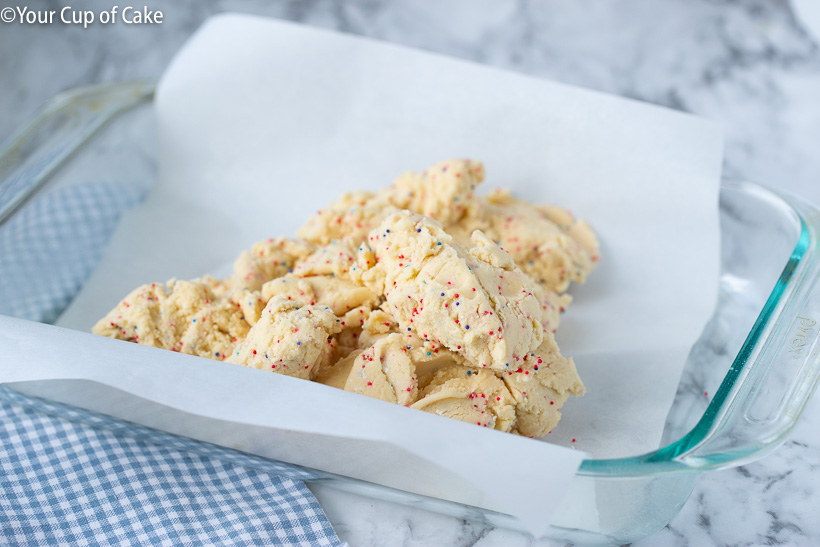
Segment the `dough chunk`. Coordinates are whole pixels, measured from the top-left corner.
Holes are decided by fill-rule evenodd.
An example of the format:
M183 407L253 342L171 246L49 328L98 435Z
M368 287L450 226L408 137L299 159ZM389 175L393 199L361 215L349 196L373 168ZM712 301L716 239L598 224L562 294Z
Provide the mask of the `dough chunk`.
M478 218L482 215L483 204L475 193L477 186L484 180L485 172L483 164L477 161L454 159L437 163L422 173L412 172L405 173L396 178L392 186L384 190L380 195L394 206L433 218L446 227L457 224L466 218Z
M326 245L335 240L348 239L356 245L367 239L369 232L376 228L386 217L400 209L404 209L436 219L460 242L469 241L470 234L476 229L483 229L488 226L484 212L484 203L475 193L477 186L484 180L485 172L482 162L465 159L451 159L436 164L423 172L407 172L397 177L391 186L378 192L359 192L343 194L338 201L317 212L298 232L299 236L320 245Z
M432 375L442 368L459 362L458 357L445 349L432 349L412 333L406 334L391 332L378 334L368 333L366 327L363 332L370 343L352 353L334 365L323 370L316 380L322 383L389 402L408 406L418 399L418 386L427 382ZM381 313L377 310L373 315Z
M511 431L516 418L516 402L504 383L491 370L474 368L458 365L451 365L436 372L431 381L424 389L419 400L413 404L412 408L506 432Z
M328 276L317 276L301 278L292 273L264 284L261 292L263 300L267 301L276 296L283 295L288 299L300 301L310 305L327 306L335 314L340 317L346 317L350 314L349 323L342 326L361 326L366 315L360 309L369 310L379 304L379 297L371 290L346 279Z
M572 301L572 296L568 294L559 294L547 289L540 285L533 283L533 292L540 304L542 310L541 319L544 330L554 334L560 324L561 317Z
M376 194L372 192L361 191L353 193L345 193L335 202L325 209L318 210L297 233L299 237L320 245L326 245L335 240L339 240L347 237L357 242L364 241L371 230L379 225L385 215L385 210L386 203L376 199Z
M487 367L500 371L518 356L524 356L539 346L543 337L540 304L528 287L529 281L508 256L480 232L475 232L472 239L473 247L467 250L455 243L437 221L406 211L390 215L369 237L369 249L360 253L357 268L350 272L373 291L385 295L387 307L398 323L402 332L410 330L423 340L442 345L479 368Z
M221 360L230 355L237 343L248 334L250 326L241 307L230 300L217 298L208 282L199 280L183 281L172 279L166 284L152 283L138 287L93 327L92 332L96 334L165 349Z
M260 318L250 330L246 338L227 360L232 363L263 370L268 370L278 373L305 379L311 379L315 371L333 356L332 335L341 331L340 321L330 309L324 306L311 305L288 299L280 294L269 301L263 311Z
M354 265L361 240L354 241L350 236L342 239L334 240L317 248L314 252L296 264L293 270L294 276L305 277L321 275L327 275L344 278L348 276L350 267Z
M558 423L561 416L560 410L570 394L577 396L583 395L585 390L572 359L567 359L561 355L551 333L547 333L543 342L537 350L509 367L508 371L502 374L503 380L516 402L515 410L516 418L514 432L524 436L539 437L549 433Z
M439 369L450 364L463 362L463 358L434 341L420 339L413 330L406 328L402 331L397 322L390 313L380 308L371 312L367 319L365 320L360 338L360 347L367 347L374 344L388 334L396 333L401 336L402 343L416 369L416 374L420 385L425 385L430 376Z
M257 291L252 291L245 289L233 289L228 294L227 298L230 303L240 309L244 319L251 327L257 322L268 300L263 298L261 292Z
M263 284L271 280L282 276L292 270L297 262L304 259L314 251L316 246L308 241L278 237L255 243L250 251L243 251L234 263L230 284L232 287L256 291L260 290Z
M357 351L335 365L324 376L319 378L320 382L374 398L407 406L417 399L418 387L414 365L400 334L394 333L383 337L367 348Z
M502 247L509 252L516 264L536 282L547 290L558 293L566 292L572 282L583 283L598 261L598 242L588 225L584 221L576 220L566 211L557 207L545 206L538 207L511 197L509 191L498 190L488 196L486 214L489 223L488 234Z

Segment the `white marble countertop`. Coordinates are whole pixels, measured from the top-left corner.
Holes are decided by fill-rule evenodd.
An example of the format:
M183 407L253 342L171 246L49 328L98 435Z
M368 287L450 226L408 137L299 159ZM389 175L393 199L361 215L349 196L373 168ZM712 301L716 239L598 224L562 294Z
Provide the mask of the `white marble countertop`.
M156 80L176 50L207 16L224 11L256 13L359 34L693 112L723 123L726 134L725 173L787 190L820 204L820 46L800 28L787 3L764 0L753 1L631 0L603 2L599 0L498 2L465 0L456 2L292 0L272 3L249 0L188 1L169 3L154 1L147 7L164 11L161 25L38 25L0 24L0 139L5 138L51 96L66 89L94 83L140 79ZM683 510L665 529L635 545L819 545L820 535L820 399L816 396L785 445L759 462L702 476ZM340 537L352 545L477 545L481 546L550 545L518 534L318 487L316 493ZM115 2L91 0L81 8L97 11L111 7ZM55 9L51 2L29 2L29 9Z

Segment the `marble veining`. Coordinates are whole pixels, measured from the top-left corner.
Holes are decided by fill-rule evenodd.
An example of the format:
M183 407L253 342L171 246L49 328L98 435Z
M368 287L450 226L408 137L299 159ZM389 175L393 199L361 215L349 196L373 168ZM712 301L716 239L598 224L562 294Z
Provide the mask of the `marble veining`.
M725 174L757 181L820 203L820 46L799 25L787 2L768 0L576 0L568 3L557 0L461 0L437 2L370 0L345 1L323 0L219 0L166 2L157 0L144 3L165 13L163 25L138 26L1 25L0 36L0 139L7 136L49 98L64 89L94 83L140 79L156 80L178 48L206 17L226 10L262 14L420 48L518 72L565 82L699 114L722 124L726 135ZM764 459L739 468L707 474L700 479L689 501L666 528L635 546L734 545L819 545L820 537L820 400L815 397L785 444ZM402 545L511 546L558 545L511 532L317 486L313 488L341 538L353 545ZM698 398L720 379L689 371L678 394L704 406L707 400ZM146 183L153 171L149 150L137 150L145 156L144 168L133 174L134 183ZM60 9L61 2L37 0L25 3L30 9ZM110 9L111 1L88 0L82 9ZM112 158L126 152L113 147L98 152ZM91 160L80 160L72 169L82 172Z

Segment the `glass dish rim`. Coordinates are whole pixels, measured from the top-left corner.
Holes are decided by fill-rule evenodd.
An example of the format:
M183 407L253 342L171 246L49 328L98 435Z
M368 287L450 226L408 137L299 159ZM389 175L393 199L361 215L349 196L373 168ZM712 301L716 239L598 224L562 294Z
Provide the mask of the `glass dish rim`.
M637 475L628 468L644 468L638 475L643 476L679 472L695 472L732 466L756 459L755 454L767 452L779 446L791 430L790 426L767 446L750 447L748 451L737 451L731 454L731 459L709 463L693 468L682 469L668 468L649 473L645 465L671 461L684 454L697 449L713 431L720 415L730 401L736 382L756 363L747 359L753 348L759 344L766 328L776 319L774 311L792 281L792 274L810 254L812 244L817 245L816 236L810 229L810 225L801 209L808 204L799 198L766 187L760 184L723 177L720 189L722 194L725 189L757 193L765 193L769 199L775 199L792 213L799 224L800 231L797 242L756 320L714 396L697 423L677 440L659 448L639 455L619 458L586 458L582 462L577 475L601 478L633 477Z

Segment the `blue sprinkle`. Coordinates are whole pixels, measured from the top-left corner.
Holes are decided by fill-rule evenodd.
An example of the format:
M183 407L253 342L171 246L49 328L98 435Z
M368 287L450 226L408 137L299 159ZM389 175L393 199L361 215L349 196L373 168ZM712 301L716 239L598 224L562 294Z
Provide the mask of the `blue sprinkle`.
M219 352L215 352L215 356L219 357L220 355L220 353Z
M293 271L293 269L289 269L288 272L288 273L292 273Z
M301 341L298 341L297 344L298 345L300 346L301 345Z
M429 352L428 350L427 355L430 356L431 354L430 350Z
M411 327L410 329L408 326L407 331L411 331Z
M385 231L388 233L390 233L390 230L388 229Z
M468 329L470 328L468 324L466 327L465 325L465 329L468 330L470 330Z
M421 229L417 229L417 233L420 233L421 231Z
M192 321L192 322L196 322L196 318L195 317Z
M467 373L467 375L471 375L472 373L473 372L468 370Z
M456 302L456 306L459 306L460 304L460 302Z
M444 295L445 297L445 293L442 292L442 293L439 294L443 297Z
M137 326L132 327L134 328L135 331L137 328Z
M437 242L437 245L440 246L442 245L441 242Z
M509 363L505 363L507 364L504 366L509 367Z
M266 352L265 354L265 358L268 359L269 358Z

